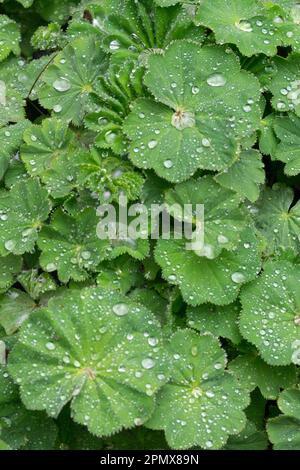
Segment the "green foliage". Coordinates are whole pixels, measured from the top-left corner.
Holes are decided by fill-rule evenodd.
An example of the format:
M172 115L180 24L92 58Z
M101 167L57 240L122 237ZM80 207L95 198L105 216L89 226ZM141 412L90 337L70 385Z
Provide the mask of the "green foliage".
M0 0L0 450L165 450L176 449L209 450L300 450L299 370L300 362L300 205L300 3L295 0ZM196 237L203 228L203 239Z

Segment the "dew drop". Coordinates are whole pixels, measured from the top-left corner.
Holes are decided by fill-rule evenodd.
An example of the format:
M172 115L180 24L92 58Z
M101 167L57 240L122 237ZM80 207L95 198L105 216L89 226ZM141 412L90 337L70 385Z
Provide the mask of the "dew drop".
M62 106L58 104L54 106L53 109L55 113L60 113L62 110Z
M152 369L154 367L155 363L151 358L147 358L143 360L142 361L142 367L145 369Z
M54 81L53 86L57 91L62 92L68 91L71 87L71 85L68 79L61 77L63 78L58 79Z
M246 280L244 275L243 274L239 272L236 272L232 274L231 278L233 282L238 284L241 283L245 282L245 280Z
M55 350L55 346L52 342L48 342L46 345L46 348L51 351L54 350Z
M110 42L109 46L110 50L115 51L119 50L120 49L120 45L119 41L115 40L114 40Z
M112 308L114 313L118 316L123 316L127 314L128 314L129 311L128 306L124 303L117 303L119 304L115 304Z
M173 162L170 160L165 160L164 163L164 167L168 169L172 168L173 166Z
M154 149L158 144L159 143L155 140L151 140L148 144L149 149Z
M13 240L7 240L9 241L5 241L4 245L6 249L6 250L11 251L15 248L16 244L17 243Z
M226 84L227 80L226 79L223 75L219 74L212 74L207 80L208 85L214 87L222 87Z

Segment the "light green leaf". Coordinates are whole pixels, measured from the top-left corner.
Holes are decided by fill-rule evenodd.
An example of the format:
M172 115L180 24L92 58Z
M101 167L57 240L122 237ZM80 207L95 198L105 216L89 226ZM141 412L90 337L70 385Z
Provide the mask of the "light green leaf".
M59 279L65 283L72 279L76 281L82 281L87 278L89 272L95 270L99 263L108 257L109 240L101 240L97 235L97 225L99 220L94 209L86 209L80 212L74 217L68 215L59 208L53 216L50 225L43 228L39 236L38 245L42 252L40 263L43 269L47 272L52 272L57 271Z
M148 70L144 82L157 100L138 99L131 113L125 121L124 130L132 142L130 149L130 158L136 166L147 169L153 168L159 176L173 182L184 181L194 174L198 168L213 170L224 170L232 164L236 156L237 148L237 140L252 134L259 127L260 111L258 101L260 96L259 85L255 78L244 71L240 71L240 66L234 53L226 53L223 48L206 46L200 49L196 44L186 41L175 41L167 49L164 55L150 55L148 63Z
M265 188L252 211L258 228L267 241L267 246L266 248L267 254L275 254L283 250L292 250L297 255L300 251L300 201L293 205L294 197L294 193L293 189L284 185L276 184L271 188Z
M187 312L188 323L189 327L198 330L201 334L209 333L216 337L229 338L233 343L237 344L242 340L238 326L238 320L239 310L238 303L223 307L219 307L210 304L206 304L198 307L188 307Z
M17 255L32 251L38 237L38 233L43 223L47 218L51 208L47 195L47 191L41 187L40 183L35 178L27 181L21 181L15 184L11 190L1 195L0 200L0 253L5 256L12 253Z
M107 63L106 56L101 50L98 44L91 38L80 38L67 45L55 58L53 62L46 70L42 76L42 80L44 84L38 92L39 100L43 106L54 111L60 118L72 122L77 125L81 123L85 114L93 109L91 97L97 77L106 70Z
M50 416L57 416L65 404L71 401L72 415L76 422L86 425L92 433L100 436L109 435L122 429L141 424L149 418L154 408L154 394L165 382L165 363L160 328L152 313L142 306L117 293L109 293L106 289L88 289L71 291L61 298L50 301L48 308L33 315L20 335L20 339L9 358L9 370L13 377L20 384L22 399L28 409L45 409ZM32 366L33 362L37 364L36 368Z
M256 201L258 199L260 191L260 185L264 183L265 180L264 165L262 161L261 154L255 150L248 150L240 152L236 162L230 167L215 177L216 181L222 186L229 189L237 192L241 196L246 198L252 202Z
M11 52L16 55L20 55L20 48L19 43L21 38L20 35L20 29L16 22L11 19L5 15L0 15L0 62L7 58Z
M185 449L195 446L199 446L205 449L220 449L226 442L229 434L238 434L246 424L245 416L242 410L249 404L249 397L238 385L235 379L224 368L226 364L226 356L217 339L209 335L202 336L190 331L182 330L176 332L172 338L169 348L170 360L169 359L170 383L164 386L158 396L156 411L146 426L155 429L164 429L168 444L174 449Z
M297 286L300 279L300 267L284 261L278 262L271 262L266 264L262 275L254 282L250 285L244 288L241 295L241 299L243 308L240 320L240 328L243 336L257 347L264 361L271 365L287 365L292 363L296 364L300 364L300 319L299 315L300 307L300 300Z
M266 399L271 400L277 399L281 389L292 386L296 383L296 370L295 366L277 367L271 366L267 364L256 354L248 354L239 356L229 364L229 370L233 372L242 387L249 391L253 391L257 387L259 388L262 394Z
M210 259L198 255L196 251L186 249L187 240L159 240L155 252L155 258L157 263L161 266L163 273L163 277L171 283L179 286L184 299L189 305L196 306L205 303L212 303L218 305L227 305L235 301L242 285L254 279L259 271L261 263L256 238L251 230L241 233L241 242L235 252L229 252L225 250L215 259Z

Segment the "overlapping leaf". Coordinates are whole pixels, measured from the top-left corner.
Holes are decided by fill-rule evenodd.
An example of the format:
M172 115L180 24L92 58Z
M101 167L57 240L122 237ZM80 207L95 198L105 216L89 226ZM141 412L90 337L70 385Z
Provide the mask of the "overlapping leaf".
M297 286L300 278L300 266L281 261L268 263L265 267L264 273L254 282L250 285L245 287L242 292L241 297L243 309L241 314L240 323L241 332L243 336L257 347L263 359L270 365L287 365L292 363L296 364L300 364L300 337L299 298Z

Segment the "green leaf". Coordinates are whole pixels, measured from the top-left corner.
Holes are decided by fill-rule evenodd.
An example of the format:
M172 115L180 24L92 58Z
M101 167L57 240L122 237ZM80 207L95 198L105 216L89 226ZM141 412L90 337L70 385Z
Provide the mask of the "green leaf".
M264 8L263 2L255 0L215 0L212 2L209 0L202 0L196 16L196 21L200 24L210 28L214 31L217 43L231 43L235 44L243 55L250 56L260 53L270 56L276 55L278 46L282 44L283 40L280 26L278 26L278 11L276 8L270 9Z
M16 22L11 19L5 15L0 15L0 62L7 58L11 52L16 55L20 55L20 50L19 43L21 38L20 35L20 29Z
M35 178L27 181L21 181L15 184L9 192L0 195L0 253L5 256L12 253L17 255L32 251L38 237L38 233L43 223L47 218L51 208L47 195L47 191L41 187L40 183Z
M2 179L9 165L10 159L13 153L18 150L22 141L22 137L24 132L31 124L29 120L24 120L17 124L4 127L0 129L1 148L0 151L0 179Z
M161 344L161 334L159 326L152 313L142 306L117 293L111 293L106 290L93 289L75 290L58 299L50 301L48 308L33 315L20 335L20 339L9 358L9 370L15 380L20 384L22 399L28 409L40 410L45 409L50 416L57 416L65 404L71 401L72 416L76 422L86 425L92 433L100 436L109 435L124 428L130 428L146 421L154 410L154 394L165 382L165 367L164 354ZM37 364L36 368L32 366L33 362Z
M246 427L241 433L236 436L230 437L225 447L226 450L239 450L237 451L246 450L266 450L268 446L268 441L266 432L257 430L256 426L251 421L247 421Z
M97 269L98 274L97 277L97 283L100 287L112 290L116 290L124 294L126 294L133 286L141 284L143 280L140 264L127 255L124 255L114 260L102 263Z
M155 429L164 429L168 443L172 448L183 449L199 446L205 449L220 449L226 442L229 434L238 434L246 424L245 416L242 410L248 405L249 397L238 385L236 381L224 368L226 364L226 356L217 339L209 335L202 336L190 331L182 330L176 332L172 338L169 348L170 360L169 358L170 383L164 386L158 396L156 411L146 426Z
M210 304L206 304L198 307L188 307L187 312L188 323L189 327L197 330L202 334L209 333L217 337L227 338L237 345L241 340L241 336L239 332L238 323L239 308L237 304L233 304L225 307L219 307Z
M269 419L267 426L267 430L269 438L273 445L274 450L300 450L300 421L294 418L282 415L275 418Z
M4 62L0 63L0 128L8 123L13 123L21 121L25 118L24 109L24 101L22 96L20 92L14 87L15 79L14 75L10 73L12 67L15 62L15 59L9 59Z
M5 257L0 257L0 292L4 291L10 287L14 282L15 277L21 269L22 261L21 257L18 257L13 255L9 255Z
M275 62L277 69L277 71L269 85L269 89L273 95L272 104L274 109L281 112L294 111L300 117L300 83L299 78L300 54L292 53L286 58L278 57Z
M289 114L289 116L277 116L274 122L274 129L276 136L280 139L280 143L277 146L273 155L274 159L282 161L286 164L284 170L286 174L292 176L300 174L300 155L299 151L300 133L300 118L293 114Z
M222 186L229 189L237 192L241 196L246 198L252 202L254 202L258 199L260 191L260 185L264 183L265 179L264 165L261 158L261 154L255 150L248 150L241 152L235 163L230 167L215 177L216 181Z
M278 401L278 405L281 411L285 414L300 420L300 390L296 389L292 389L288 390L284 390L281 394Z
M243 336L257 347L264 361L271 365L287 365L292 363L299 364L300 329L299 310L300 308L297 284L300 278L300 269L298 265L282 261L270 262L265 265L263 274L254 282L250 285L244 288L241 295L241 299L243 308L240 320L240 328Z
M108 257L109 240L102 240L97 237L97 225L99 220L94 209L86 209L80 212L74 217L68 215L59 208L54 214L50 225L43 228L39 236L38 245L42 252L40 263L43 269L47 272L52 272L57 271L59 279L65 283L72 279L76 281L82 281L87 279L89 272L95 270L99 263Z
M229 364L229 370L233 372L242 387L249 391L253 391L257 387L259 388L262 394L266 399L271 400L277 399L281 389L292 386L296 383L296 370L295 366L277 367L271 366L267 364L256 354L248 354L239 356Z
M0 297L0 325L4 328L7 335L11 335L15 333L20 327L29 317L34 310L36 310L37 306L36 302L32 299L24 292L20 290L16 289L11 289Z
M256 225L267 241L267 254L275 254L281 251L292 250L295 254L299 254L300 244L299 238L300 234L300 201L293 205L294 197L294 193L293 189L284 185L276 184L271 188L265 188L256 204L253 208L253 214L256 221Z
M53 449L57 434L57 430L53 421L45 416L44 413L33 413L26 410L21 404L13 403L5 406L1 407L0 412L1 438L11 449L32 450L49 450Z
M226 53L223 48L206 46L200 49L196 44L186 41L176 41L168 47L163 55L152 54L149 58L145 83L157 100L138 99L131 113L125 121L124 130L132 142L130 150L130 158L136 166L147 169L153 168L159 176L173 182L179 182L188 179L199 168L217 171L226 169L235 161L237 149L237 140L252 134L259 127L260 111L258 101L260 96L259 85L255 78L244 71L240 71L238 60L233 53Z
M259 271L261 263L257 245L257 241L252 231L247 230L241 234L241 242L236 251L230 252L225 250L215 259L209 259L198 254L195 251L186 249L187 240L159 240L155 252L155 257L156 261L161 267L163 271L163 277L171 283L179 286L184 299L189 305L196 306L205 303L212 303L218 305L227 305L235 301L237 297L242 284L246 283L254 279Z
M192 204L193 208L198 204L203 204L205 213L204 215L205 219L204 246L202 256L206 256L210 259L214 259L220 254L223 249L231 250L235 250L241 239L240 234L248 225L248 221L244 212L240 207L241 198L229 190L223 188L216 183L211 176L205 176L198 179L192 179L187 182L178 185L166 192L165 201L167 205L167 209L170 213L170 208L176 204L183 210L178 212L175 207L175 219L182 220L182 216L185 204Z
M51 276L47 273L39 273L38 269L30 269L32 270L22 272L18 275L17 280L27 292L31 298L36 300L40 298L44 294L56 290L57 286L55 282Z
M40 102L45 108L53 110L60 118L68 121L72 121L75 125L81 124L82 120L86 113L93 109L91 97L97 77L106 69L107 63L106 56L92 38L80 38L67 45L62 52L55 57L53 62L46 70L42 76L44 84L38 92Z

